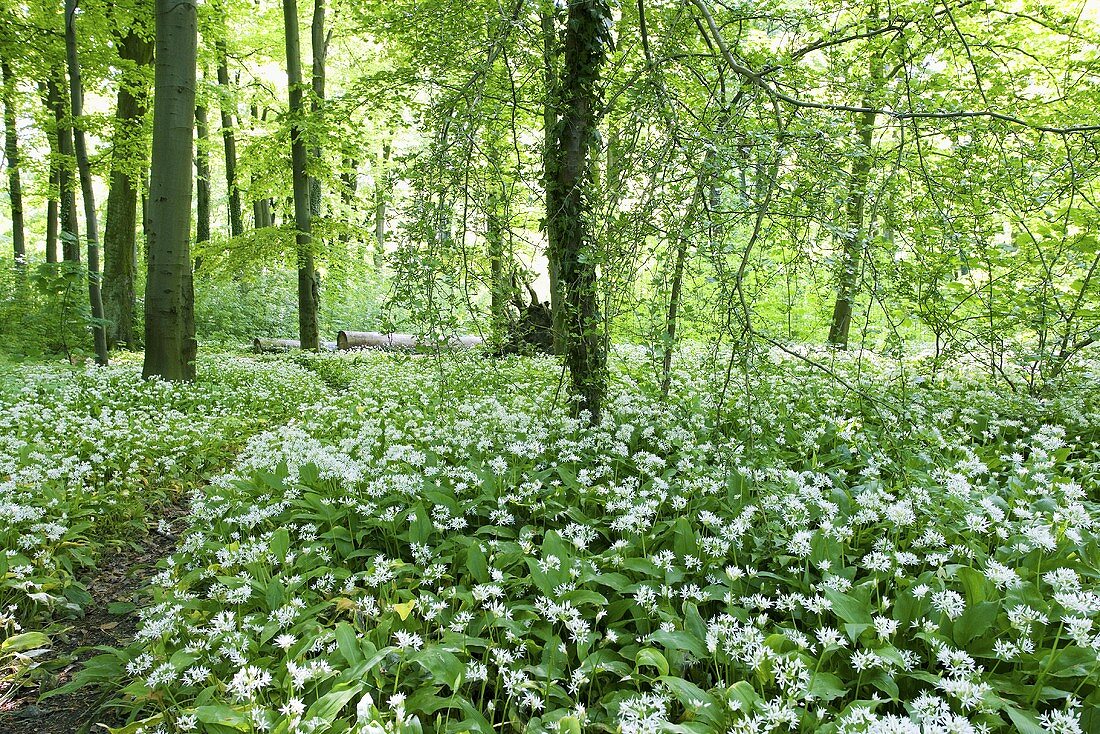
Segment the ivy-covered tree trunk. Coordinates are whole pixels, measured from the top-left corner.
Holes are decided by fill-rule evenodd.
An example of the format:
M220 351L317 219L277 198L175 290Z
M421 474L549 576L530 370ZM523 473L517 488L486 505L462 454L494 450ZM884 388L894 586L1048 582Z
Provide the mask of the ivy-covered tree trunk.
M76 21L76 0L65 0L66 28L65 32L67 65L69 74L70 102L73 139L85 217L88 265L88 289L91 313L94 350L97 364L108 365L108 348L102 298L98 225L91 170L83 124L83 92L80 66L77 48Z
M868 184L873 158L873 137L877 114L873 111L859 113L856 122L858 145L852 165L845 215L846 221L846 230L843 236L843 250L836 297L828 338L830 344L841 349L847 349L854 301L858 294L862 255L866 239L865 214ZM881 93L883 82L883 59L880 53L871 51L867 93L863 100L863 108L874 108ZM877 13L877 2L873 7L868 29L873 31Z
M14 260L17 268L23 268L26 263L25 237L19 151L17 135L14 81L9 63L5 60L0 61L0 83L2 89L4 112L5 142L5 154L9 180L9 194L11 214L13 250Z
M56 78L47 81L47 98L54 115L55 133L57 141L59 221L62 257L65 262L81 262L76 215L76 203L72 169L74 157L72 131L69 118L69 107L61 91L66 82L64 72L58 72Z
M147 111L146 102L147 91L141 82L142 68L153 63L153 44L131 29L117 44L120 57L138 66L136 78L126 79L119 86L115 119L110 191L108 196L104 240L104 273L103 300L108 345L113 348L121 344L133 346L138 342L134 331L135 279L137 271L136 241L138 194L148 159L143 127Z
M237 237L243 233L243 220L239 187L237 181L237 154L235 134L234 100L235 96L230 85L227 50L224 41L217 41L216 48L218 59L217 77L222 96L220 107L222 132L225 158L225 169L230 220L230 236Z
M190 172L192 162L196 75L197 21L195 0L156 0L156 60L152 160L147 217L148 237L148 274L145 303L145 357L143 375L172 380L194 380L197 348L194 329L194 305L190 250L192 176L180 172Z
M283 4L289 93L289 113L292 119L291 142L294 210L297 235L299 340L303 350L319 350L318 310L318 287L311 241L311 228L310 183L307 171L307 151L303 123L304 112L299 31L296 0L284 0Z
M547 225L551 243L550 259L557 271L562 297L565 360L571 374L571 386L577 412L587 412L593 424L600 421L607 384L607 350L604 324L600 313L597 268L598 254L592 231L588 201L592 186L602 102L599 86L600 74L610 40L611 13L608 0L570 0L563 49L563 66L556 96L559 118L555 127L554 145L547 160Z

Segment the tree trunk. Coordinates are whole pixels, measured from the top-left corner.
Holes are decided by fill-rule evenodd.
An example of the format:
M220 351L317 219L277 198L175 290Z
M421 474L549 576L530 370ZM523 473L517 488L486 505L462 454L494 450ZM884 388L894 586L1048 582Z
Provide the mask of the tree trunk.
M866 238L865 225L865 211L869 176L873 159L872 145L876 116L874 111L859 113L856 123L859 149L853 162L846 209L847 229L843 238L843 249L837 296L834 307L828 338L830 344L841 349L847 349L854 301L858 294L862 254ZM872 52L870 57L869 90L863 101L863 108L873 108L877 105L883 82L883 59L880 53ZM878 14L877 4L873 6L869 30L873 29Z
M592 187L594 164L599 147L598 134L602 102L598 84L610 39L611 13L608 0L569 0L561 79L556 97L560 114L547 174L548 227L553 245L549 258L556 264L562 294L565 358L571 377L571 385L576 413L586 412L593 423L600 422L607 381L607 351L604 325L599 309L597 270L598 251L591 229L586 198Z
M678 240L671 284L669 304L667 312L665 341L662 360L661 389L662 397L667 397L671 384L671 376L672 360L676 342L683 281L691 235L690 229L700 205L709 188L707 182L711 171L716 164L716 156L713 147L709 147L702 167L693 196L689 204Z
M508 315L509 284L504 265L505 261L505 223L507 219L507 207L506 198L502 190L497 189L496 182L492 182L493 190L489 196L488 205L486 235L490 273L490 311L491 333L494 346L501 348L507 339L509 322Z
M236 237L243 233L243 221L239 189L237 183L237 154L235 136L234 106L231 100L235 99L229 80L227 51L224 41L218 41L215 46L218 57L217 78L223 94L220 106L221 114L221 124L225 155L225 168L229 206L231 236Z
M64 72L58 72L58 79L47 80L47 91L50 105L53 110L56 128L58 163L59 217L63 261L81 262L76 215L76 203L72 172L73 150L73 138L69 118L69 109L61 90L65 83Z
M20 160L17 136L14 81L8 61L4 60L0 62L0 83L3 97L5 136L5 153L9 179L9 194L11 209L13 252L16 268L20 270L25 269L26 259L24 220L20 170Z
M257 229L274 226L274 217L272 209L272 200L268 197L264 197L259 199L254 200L252 204L254 217L254 228ZM265 111L262 118L256 105L252 105L250 109L253 123L266 120L267 112ZM251 173L251 181L254 189L257 181L256 173Z
M289 111L292 121L291 132L293 191L298 267L299 338L302 349L316 351L319 347L318 314L318 284L314 264L311 239L310 183L307 171L307 152L303 124L304 113L299 32L296 0L283 0L289 95Z
M375 207L374 226L376 243L380 251L384 248L387 230L387 207L390 193L389 188L389 164L392 151L392 145L390 141L383 142L382 152L378 159L377 173L374 177L375 183Z
M110 189L108 197L104 238L104 278L103 297L104 313L107 320L107 341L111 349L121 344L133 347L137 342L133 321L135 304L135 279L137 271L136 240L138 195L141 182L132 176L132 172L145 170L148 158L142 129L147 111L146 90L130 80L119 87L117 102ZM118 43L119 56L142 67L152 64L153 45L131 29Z
M197 143L195 157L196 183L196 243L209 241L211 234L211 201L209 152L207 148L208 140L208 130L207 111L205 105L197 105L195 109L196 133ZM199 267L199 258L196 258L195 270Z
M145 304L145 358L143 374L171 380L194 380L197 348L194 332L194 301L189 243L191 216L192 176L179 174L190 170L192 164L196 74L197 24L195 0L156 0L156 61L152 163L147 221L148 227L148 274Z
M324 26L325 22L325 11L324 0L315 0L311 29L312 67L312 85L313 95L311 105L315 126L320 122L322 104L325 98L327 42ZM315 176L310 178L310 197L311 215L318 218L321 214L322 194L320 179ZM322 154L320 145L314 147L312 153L314 160L320 161ZM321 136L315 136L319 140Z
M59 179L60 175L57 127L56 123L46 123L45 131L50 151L48 174L47 208L46 221L45 254L46 263L51 264L57 263L59 259L58 246L58 219ZM49 85L45 82L39 82L39 91L41 99L48 112L52 115L54 111L54 106L49 91Z
M66 24L66 52L70 86L70 104L73 121L72 128L85 217L88 260L88 285L95 356L98 365L108 365L108 350L102 297L98 227L93 185L85 135L82 125L83 107L83 93L76 34L76 0L65 0Z
M559 50L554 17L554 3L550 0L545 0L539 12L543 39L544 88L543 123L543 158L548 266L551 305L553 350L555 354L565 354L565 312L557 260L553 255L557 250L557 233L549 224L552 209L550 176L553 169L553 152L556 144L558 67Z

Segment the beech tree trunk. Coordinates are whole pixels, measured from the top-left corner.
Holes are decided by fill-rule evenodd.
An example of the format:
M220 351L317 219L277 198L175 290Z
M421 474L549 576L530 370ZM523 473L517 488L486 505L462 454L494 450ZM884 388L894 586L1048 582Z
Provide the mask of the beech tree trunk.
M67 62L70 87L70 104L73 122L72 127L77 165L81 188L85 219L88 260L88 284L95 358L98 365L108 365L108 350L102 298L98 226L93 185L85 135L82 125L83 107L83 93L76 35L76 0L65 0L66 29L65 33Z
M302 349L316 351L319 347L318 314L318 288L311 242L311 206L310 185L307 169L307 151L303 125L304 114L299 29L296 0L283 0L289 95L289 112L292 120L291 141L293 191L298 267L299 338Z
M229 206L231 236L236 237L243 233L243 221L239 188L237 182L237 158L234 111L231 100L235 99L229 80L227 51L224 41L218 41L215 46L218 57L217 78L223 94L220 106L222 131L225 156L225 168Z
M20 169L20 160L17 133L14 82L10 66L6 59L0 62L0 83L2 89L4 112L5 142L5 154L9 180L9 196L11 208L13 252L16 269L24 269L26 264L25 234Z
M134 346L138 342L134 331L135 281L137 272L136 241L138 197L141 181L133 176L134 171L145 171L148 158L142 129L147 111L146 89L134 86L135 80L128 80L119 87L117 100L110 189L108 196L104 237L104 270L103 299L104 313L107 320L107 341L110 348L120 345ZM120 57L141 67L151 65L153 57L153 44L131 29L117 44Z
M571 375L571 389L577 414L586 413L593 424L600 421L607 384L607 351L604 325L599 309L597 270L598 250L592 233L586 196L592 186L595 159L599 149L598 134L602 103L598 84L610 39L611 12L608 0L569 0L563 52L563 67L556 97L559 114L547 175L548 228L552 244L550 259L555 263L562 296L565 360Z
M81 262L76 213L75 190L72 173L72 163L74 159L72 130L69 119L69 106L61 91L66 82L64 71L58 73L58 78L47 81L47 92L49 103L53 111L56 129L58 170L59 218L61 247L63 260L69 262Z
M195 0L156 0L156 52L153 143L148 212L148 274L145 304L145 358L143 374L171 380L194 380L197 348L194 330L194 301L189 242L191 217L192 176L179 173L189 171L192 165L196 75L197 21Z

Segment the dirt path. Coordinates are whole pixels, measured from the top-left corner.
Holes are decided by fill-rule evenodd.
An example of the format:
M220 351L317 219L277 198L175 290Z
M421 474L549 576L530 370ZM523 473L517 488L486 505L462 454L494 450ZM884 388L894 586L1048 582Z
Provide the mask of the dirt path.
M53 646L51 655L42 667L51 671L44 687L55 688L65 684L87 659L96 653L91 648L102 645L120 648L130 643L136 631L137 613L110 614L110 604L139 604L141 592L155 571L157 562L174 551L178 532L183 528L182 516L187 512L181 503L162 507L156 514L170 524L171 530L166 534L154 529L138 541L140 548L126 547L100 559L97 569L82 580L93 600L85 609L85 617L70 621L62 632L52 632ZM101 703L106 697L103 692L84 690L57 696L38 702L38 689L25 689L0 712L0 731L4 734L69 734L92 730L98 722L116 726L123 722L113 721L110 710L101 710Z

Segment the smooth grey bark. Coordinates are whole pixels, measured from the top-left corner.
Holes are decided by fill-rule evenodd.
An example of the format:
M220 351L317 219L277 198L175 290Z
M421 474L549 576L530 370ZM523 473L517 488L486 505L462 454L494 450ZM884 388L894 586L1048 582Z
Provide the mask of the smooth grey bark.
M303 124L304 112L297 0L283 0L285 39L289 94L289 113L292 119L291 138L294 214L295 219L298 268L298 296L299 338L302 350L319 350L318 307L319 290L312 251L310 185L307 169L307 150Z
M197 20L195 0L156 0L156 53L153 140L147 218L148 273L145 304L145 358L142 374L170 380L194 380L197 349L194 328L194 300L189 241L191 219L192 175L180 175L181 170L189 172L192 164L196 76Z
M92 178L85 133L82 125L83 109L83 92L76 34L76 0L65 0L66 28L65 32L67 65L69 74L70 106L72 117L72 132L85 218L88 266L88 287L92 324L93 340L96 364L108 365L108 348L102 298L98 225Z
M138 197L142 181L134 176L134 171L145 171L148 155L144 138L144 123L147 112L147 90L142 83L131 80L120 84L117 100L110 189L108 195L104 236L104 263L103 296L104 313L107 320L107 342L111 349L122 344L133 347L138 343L134 330L135 282L137 271L136 242ZM126 35L118 39L117 47L120 57L137 65L140 76L142 67L153 64L153 44L131 29Z
M611 13L608 0L569 0L563 51L563 64L555 101L559 116L555 126L554 144L547 159L547 223L552 245L550 258L557 268L561 297L565 361L570 373L570 386L576 414L587 413L589 420L597 424L601 418L607 383L607 352L605 327L599 308L597 265L598 252L591 225L587 199L593 184L595 160L599 149L598 134L602 105L599 83L601 68L606 60Z
M25 232L20 169L20 159L17 135L14 82L10 66L6 59L0 61L0 83L2 89L4 112L5 142L5 153L9 182L9 193L12 227L13 253L15 264L18 269L23 269L26 264Z
M222 92L222 98L220 106L221 122L225 159L225 168L230 219L230 236L237 237L243 233L243 220L239 188L237 181L237 152L235 134L235 115L231 100L235 99L229 80L227 51L224 41L219 41L215 44L218 58L217 79Z

